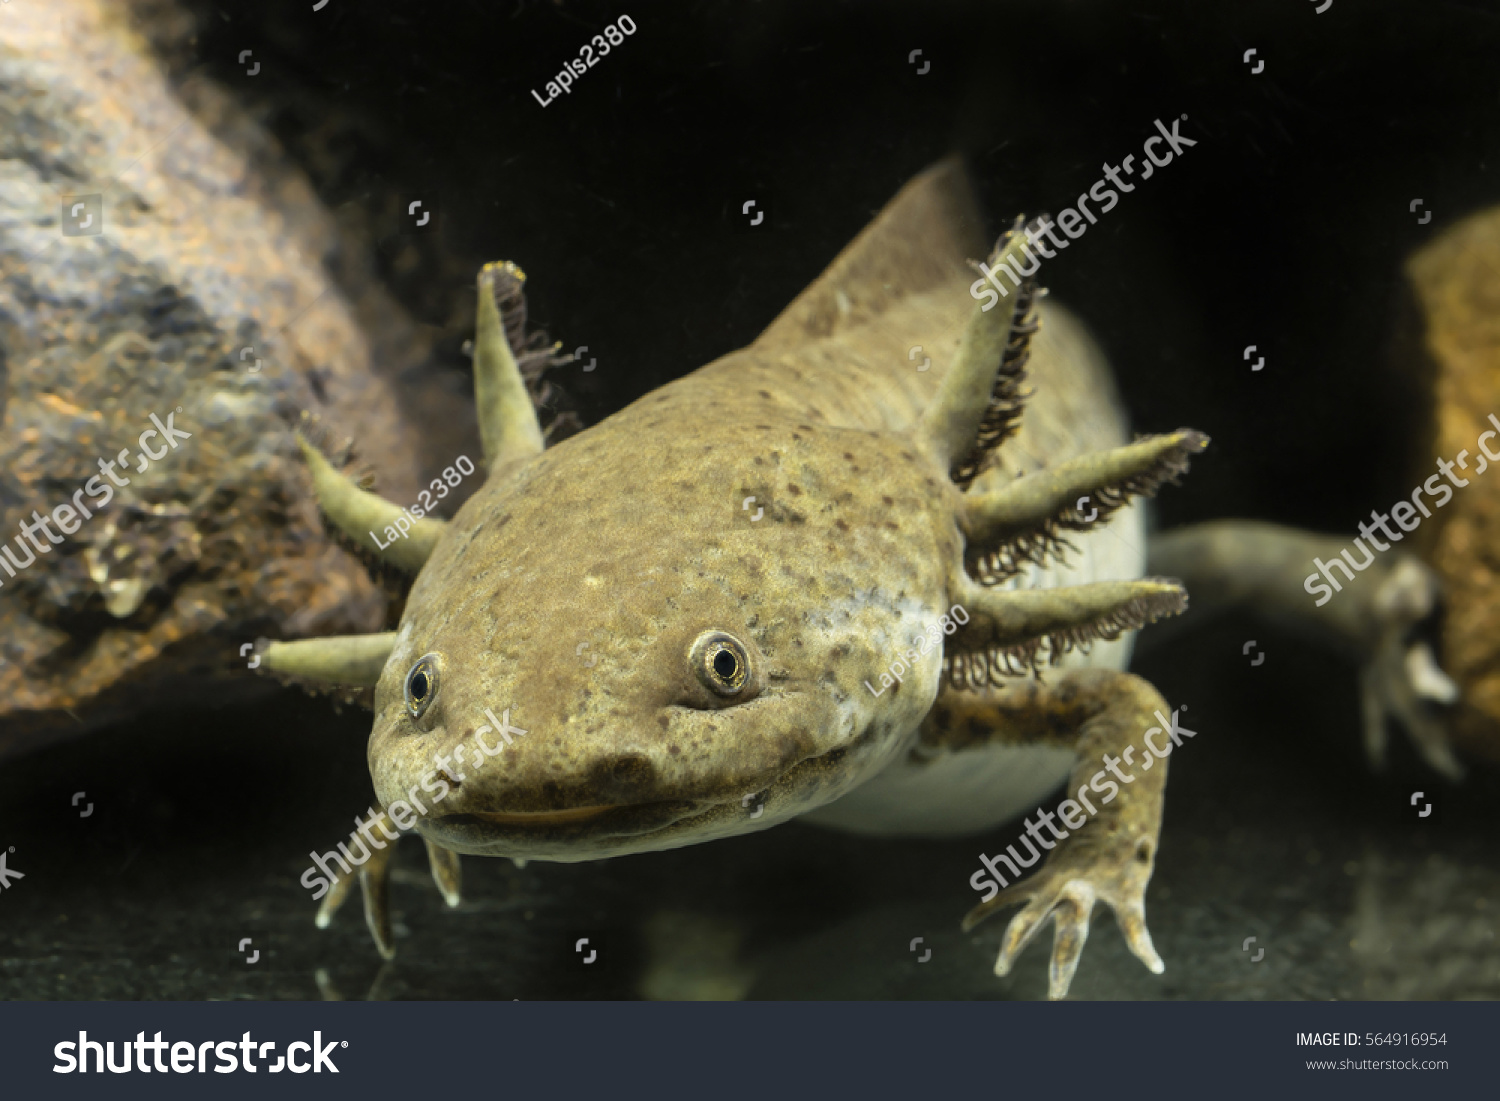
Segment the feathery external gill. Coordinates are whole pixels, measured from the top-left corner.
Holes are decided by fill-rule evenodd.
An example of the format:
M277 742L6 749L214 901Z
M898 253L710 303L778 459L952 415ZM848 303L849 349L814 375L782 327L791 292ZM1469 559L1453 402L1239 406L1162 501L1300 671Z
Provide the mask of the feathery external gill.
M965 530L969 541L964 565L969 575L988 587L1000 584L1020 571L1027 562L1037 563L1072 546L1059 532L1082 532L1104 522L1135 498L1153 496L1162 484L1173 483L1188 469L1190 457L1204 449L1210 440L1203 433L1185 428L1169 434L1145 436L1126 446L1069 460L1055 467L1011 480L1006 472L994 469L981 476L966 494Z
M1016 431L1027 395L1022 392L1031 339L1040 327L1034 304L1047 293L1032 279L1025 279L1017 289L1009 335L984 415L972 446L951 471L952 480L962 488L967 488L979 473L990 453ZM1001 238L1000 250L1023 229L1024 216Z
M1180 613L1187 607L1187 593L1176 581L1160 578L1147 578L1136 581L1104 582L1049 589L1003 591L985 588L969 601L972 623L955 637L944 656L944 677L953 688L974 690L1003 684L1002 677L1039 673L1044 653L1054 665L1069 651L1085 647L1097 640L1111 640L1163 617Z

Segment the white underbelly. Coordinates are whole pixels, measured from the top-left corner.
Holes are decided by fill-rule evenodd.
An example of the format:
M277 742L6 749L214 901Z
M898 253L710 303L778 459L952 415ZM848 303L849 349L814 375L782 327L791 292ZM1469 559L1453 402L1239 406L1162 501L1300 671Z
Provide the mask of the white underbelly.
M859 834L892 837L950 837L978 833L1034 810L1066 780L1074 760L1070 749L1052 746L996 746L935 758L915 765L905 760L891 766L859 788L831 804L802 816L802 821Z

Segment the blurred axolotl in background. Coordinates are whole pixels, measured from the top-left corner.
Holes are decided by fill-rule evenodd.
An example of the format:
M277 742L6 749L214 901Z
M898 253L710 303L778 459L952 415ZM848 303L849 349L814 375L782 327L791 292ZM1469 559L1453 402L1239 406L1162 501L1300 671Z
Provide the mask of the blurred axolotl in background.
M1001 975L1049 917L1056 921L1049 994L1066 995L1098 900L1110 906L1133 953L1156 973L1164 969L1145 924L1144 896L1156 855L1168 762L1151 760L1110 798L1087 803L1100 769L1175 713L1148 682L1125 671L1133 630L1186 606L1184 583L1150 575L1142 499L1182 473L1208 439L1188 429L1130 440L1102 355L1076 320L1027 279L982 303L968 263L981 225L961 166L948 160L918 176L755 342L645 396L585 432L547 449L496 306L497 281L523 279L514 265L488 265L480 275L474 378L488 480L449 522L411 515L357 486L303 442L324 513L366 550L387 525L403 533L378 555L416 576L396 632L268 644L263 667L294 679L375 689L368 759L386 837L419 832L448 902L458 901L458 853L573 862L683 846L768 828L793 818L875 836L954 837L979 833L1036 809L1065 782L1094 814L1054 845L1036 873L978 904L964 925L1018 902L994 968ZM1423 566L1394 554L1319 614L1299 586L1318 537L1267 526L1218 523L1170 536L1149 565L1226 604L1242 599L1321 621L1365 660L1368 721L1382 733L1387 712L1403 719L1435 766L1457 768L1420 696L1441 696L1411 634L1435 607L1437 587ZM393 845L379 844L359 870L370 928L383 955L393 954L385 881ZM988 258L1036 271L1020 221ZM354 874L336 873L318 916L324 925L351 888Z

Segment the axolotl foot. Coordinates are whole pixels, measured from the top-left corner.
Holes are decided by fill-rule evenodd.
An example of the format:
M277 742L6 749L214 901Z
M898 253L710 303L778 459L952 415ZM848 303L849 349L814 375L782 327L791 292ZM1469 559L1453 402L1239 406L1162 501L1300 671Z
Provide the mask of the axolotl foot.
M1385 768L1391 719L1406 731L1415 750L1430 767L1455 783L1465 774L1448 735L1449 711L1459 698L1459 687L1440 667L1435 651L1443 594L1437 574L1416 556L1395 546L1380 554L1353 555L1344 537L1303 531L1262 522L1225 520L1200 524L1152 537L1148 567L1181 578L1192 593L1196 612L1184 625L1235 608L1332 644L1358 662L1365 751L1373 768Z
M351 847L369 856L346 871L339 868L314 920L318 928L326 928L347 897L357 877L360 884L367 926L382 957L388 960L395 957L389 906L389 872L397 841L365 845L360 832L351 835ZM433 878L449 908L457 907L461 900L460 859L458 854L424 838ZM376 828L389 837L397 836L394 825L382 809L364 825L365 836L372 839Z
M1016 958L1050 918L1055 920L1054 942L1049 970L1049 999L1065 998L1087 941L1091 917L1096 901L1109 905L1132 953L1157 975L1166 968L1155 949L1145 920L1144 897L1153 864L1149 841L1132 842L1122 838L1123 843L1103 845L1092 851L1061 846L1037 874L1004 890L994 898L973 908L962 921L965 932L994 912L1020 902L1027 903L1008 925L994 969L996 976L1007 976Z
M1056 923L1049 975L1049 998L1065 998L1085 945L1095 903L1109 905L1131 951L1156 975L1165 971L1145 922L1145 892L1153 871L1161 823L1168 756L1181 739L1193 737L1150 684L1139 676L1100 669L1072 670L1053 684L1020 683L981 694L944 693L924 730L924 750L962 754L997 742L1013 746L1070 745L1075 760L1066 798L1055 813L1039 812L1037 825L1026 822L1026 836L999 855L981 858L988 871L976 874L970 885L991 892L962 921L965 932L1000 909L1025 902L1005 931L994 973L1008 975L1018 955L1050 918ZM1040 851L1031 838L1051 852L1036 873L1013 885L1008 881L1036 862Z

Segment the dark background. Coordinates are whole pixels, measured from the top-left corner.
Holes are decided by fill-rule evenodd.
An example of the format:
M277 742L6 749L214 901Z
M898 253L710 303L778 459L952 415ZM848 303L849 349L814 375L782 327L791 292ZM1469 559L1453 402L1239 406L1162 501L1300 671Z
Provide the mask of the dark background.
M391 284L417 318L448 329L451 362L459 365L477 265L508 257L526 269L532 314L569 350L587 343L599 369L560 375L591 423L643 393L751 340L913 174L954 149L966 154L996 232L1018 212L1058 211L1154 132L1153 119L1189 114L1181 132L1200 143L1128 195L1046 271L1052 294L1083 313L1111 356L1138 431L1194 425L1216 441L1183 488L1161 498L1166 523L1237 513L1344 531L1375 502L1407 489L1410 437L1423 431L1422 404L1388 360L1402 258L1461 216L1494 201L1500 95L1500 4L1337 1L1319 16L1310 0L1245 3L653 3L642 8L588 3L389 2L278 2L201 6L194 61L246 100L308 169L328 205L370 225ZM640 29L545 109L532 97L603 25L628 12ZM441 234L394 240L402 197L441 192ZM775 209L770 223L744 233L736 216L742 201L768 193ZM245 47L263 62L252 80L234 60ZM1252 374L1242 354L1253 343L1268 367ZM1241 56L1253 47L1266 69L1253 76ZM1421 226L1408 204L1420 197L1433 219Z
M463 369L476 267L509 258L527 270L531 315L569 350L586 343L599 368L555 373L586 423L753 338L915 172L955 149L967 155L995 231L1016 212L1058 211L1175 115L1197 145L1135 189L1043 272L1055 297L1083 314L1109 353L1136 430L1205 429L1215 443L1157 509L1165 526L1232 514L1345 532L1374 505L1405 493L1429 430L1421 367L1389 354L1405 315L1399 267L1410 251L1497 196L1500 6L1474 3L1250 3L650 3L414 3L189 3L197 33L167 51L174 72L218 79L276 134L412 314L439 333L438 356L409 370ZM798 826L694 849L573 866L465 860L469 902L446 915L410 842L392 890L401 958L382 970L351 901L330 932L316 933L298 877L310 848L329 849L372 798L362 752L368 719L289 692L258 710L173 712L8 763L0 777L0 839L27 880L0 895L0 995L7 997L632 997L661 953L660 913L679 914L678 947L728 935L755 972L751 996L1036 997L1045 992L1045 947L1031 946L1010 981L988 975L1004 920L959 934L976 860L1015 832L940 845L870 843ZM1500 986L1490 906L1500 904L1489 774L1449 789L1397 744L1390 776L1371 777L1362 760L1353 668L1297 640L1230 621L1137 663L1170 700L1190 702L1200 736L1175 758L1150 919L1169 972L1158 980L1127 955L1101 909L1074 987L1080 997L1494 997ZM624 11L639 29L546 109L531 98L591 36ZM408 198L435 195L442 205L438 232L403 237L398 216ZM610 944L609 968L581 969L570 950L584 930ZM735 217L743 200L764 197L772 218L748 232ZM99 809L88 819L59 811L80 788ZM1239 647L1254 636L1269 659L1252 669ZM266 950L252 967L234 949L242 935ZM919 967L906 945L920 934L935 954ZM1240 945L1253 934L1269 954L1252 967ZM1417 821L1409 796L1420 789L1437 813ZM249 79L234 59L249 47L263 68ZM1241 352L1252 343L1268 364L1252 374ZM1419 197L1434 216L1423 226L1407 206Z

